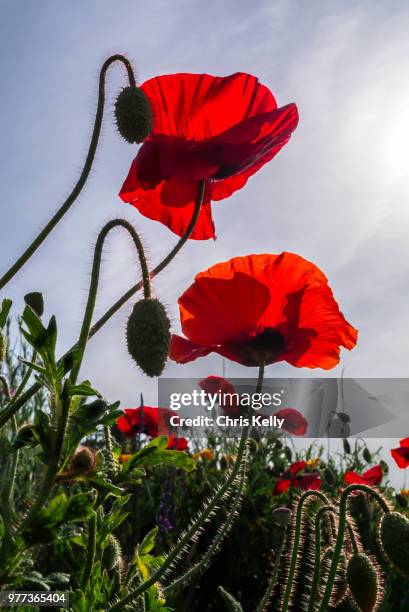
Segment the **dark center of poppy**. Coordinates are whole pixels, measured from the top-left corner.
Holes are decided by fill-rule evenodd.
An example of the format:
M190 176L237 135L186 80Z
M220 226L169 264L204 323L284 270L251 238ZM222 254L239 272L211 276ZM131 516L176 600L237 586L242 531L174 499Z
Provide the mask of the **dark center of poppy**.
M284 337L276 328L266 328L260 332L252 339L248 342L248 346L252 352L253 352L258 356L260 360L263 360L267 363L283 352L286 346Z
M211 178L214 180L220 180L228 178L235 175L236 174L240 171L240 168L236 166L224 166L218 170L215 174L213 174Z

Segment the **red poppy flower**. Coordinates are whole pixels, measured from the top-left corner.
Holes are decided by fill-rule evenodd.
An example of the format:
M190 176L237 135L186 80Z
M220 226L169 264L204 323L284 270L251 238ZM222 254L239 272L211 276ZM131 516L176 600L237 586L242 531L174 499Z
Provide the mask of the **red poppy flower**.
M409 466L409 438L405 438L400 440L400 446L397 448L391 449L391 454L399 468L403 469Z
M199 386L207 393L212 395L221 393L220 395L222 402L220 406L226 414L233 416L239 414L238 405L238 397L234 386L227 380L222 377L216 376L208 376L208 377L199 381Z
M249 177L274 157L288 141L298 122L297 108L293 103L279 109L272 93L253 76L241 72L225 77L216 77L205 74L179 74L159 76L149 80L141 86L151 103L153 114L153 130L139 150L119 194L122 199L136 207L143 215L163 223L180 236L184 233L192 217L199 181L205 179L206 185L202 208L191 238L203 240L215 237L210 201L224 199L245 185Z
M381 465L377 465L367 470L361 475L353 471L347 471L344 476L344 481L347 485L356 484L373 485L377 485L381 482L383 475L383 470Z
M283 408L274 414L279 418L283 418L284 422L282 428L286 431L292 434L297 436L301 436L305 434L308 427L308 423L306 419L298 410L291 408Z
M179 363L186 363L214 352L246 366L257 366L264 362L268 364L285 361L296 367L331 369L339 363L341 346L351 350L357 342L357 331L345 320L334 298L326 277L315 265L297 255L285 252L279 255L252 255L234 258L227 262L218 264L197 275L194 282L178 300L182 329L186 337L173 336L169 356Z
M123 415L117 420L116 425L123 434L128 437L132 437L137 433L143 433L153 438L159 435L169 435L168 425L170 416L176 413L166 408L156 408L144 406L136 408L126 408ZM167 446L168 449L181 450L185 450L188 446L188 441L184 438L178 438L170 434Z
M321 480L320 475L316 472L307 472L303 473L308 467L306 461L297 461L290 466L289 469L280 476L277 481L272 495L279 495L285 493L292 487L298 488L304 490L310 490L308 489L319 490L321 487Z

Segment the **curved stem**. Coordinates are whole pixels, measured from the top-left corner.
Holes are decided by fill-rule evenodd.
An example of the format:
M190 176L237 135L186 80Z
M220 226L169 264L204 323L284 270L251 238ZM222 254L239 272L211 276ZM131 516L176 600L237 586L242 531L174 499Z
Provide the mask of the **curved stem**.
M79 179L69 196L42 230L30 245L11 267L0 279L0 290L4 287L26 263L44 241L50 233L70 208L81 192L88 178L93 164L101 130L105 101L105 83L107 71L111 64L117 61L122 62L126 69L130 86L135 86L135 78L132 67L128 59L122 55L117 54L108 58L104 63L100 71L97 108L91 140L85 163Z
M314 534L315 538L314 557L314 571L311 586L309 602L307 612L313 612L315 608L316 598L320 575L321 561L320 557L321 553L321 517L327 512L335 513L335 508L332 506L323 506L318 511L315 518Z
M198 192L194 211L189 225L184 234L170 252L156 267L150 274L150 278L153 278L168 266L186 242L194 229L200 210L204 195L205 181L200 181L198 187ZM89 334L89 339L93 337L105 324L127 301L131 297L143 287L143 282L141 281L129 290L116 302L105 313L91 328ZM0 428L36 393L41 389L41 383L36 382L20 397L10 405L6 407L0 415ZM76 346L74 345L65 355L66 355Z
M366 485L358 484L354 484L347 487L343 492L340 499L339 510L339 520L338 533L335 546L326 586L322 601L318 612L326 612L329 604L336 575L338 565L344 542L345 532L347 524L347 501L350 494L356 491L362 491L367 493L373 497L379 504L383 511L387 514L390 510L386 502L378 492Z
M81 351L79 360L71 371L70 380L75 385L82 362L86 344L89 338L92 319L94 311L99 283L102 253L105 240L110 231L116 227L121 227L128 231L131 236L138 253L142 274L142 282L145 300L151 297L151 291L149 273L143 246L138 234L131 224L127 221L122 219L116 219L107 223L100 232L95 246L90 286L89 290L87 303L77 346Z
M329 500L324 494L316 490L308 490L302 494L298 501L297 508L295 527L292 553L286 582L286 586L283 598L281 612L287 612L290 602L290 600L296 573L298 552L301 542L302 523L303 513L303 507L307 498L313 496L318 497L321 501L327 505L329 505Z

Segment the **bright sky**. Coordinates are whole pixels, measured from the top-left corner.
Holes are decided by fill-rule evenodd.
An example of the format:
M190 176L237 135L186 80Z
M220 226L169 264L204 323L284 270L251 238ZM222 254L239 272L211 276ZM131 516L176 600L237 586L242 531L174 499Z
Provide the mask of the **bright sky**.
M376 3L370 0L329 3L324 0L307 1L233 0L200 2L191 0L109 1L1 0L0 77L3 87L0 121L2 196L0 229L1 267L4 271L44 224L78 179L88 145L96 103L97 79L101 63L113 52L124 52L133 62L140 82L154 75L186 71L224 75L237 71L251 72L272 89L279 103L297 102L301 120L294 137L276 159L250 180L247 186L228 200L213 204L218 241L190 242L178 258L154 283L156 294L168 305L174 327L178 331L177 296L190 284L195 273L219 261L250 253L293 251L317 263L327 275L345 316L361 332L357 349L342 356L347 377L408 377L407 343L408 333L409 265L407 231L409 220L409 180L407 145L409 134L409 5L405 0ZM21 309L23 295L30 290L44 291L48 315L56 314L60 329L60 350L70 347L78 334L87 293L93 247L99 228L112 217L124 216L140 228L152 265L159 261L177 239L168 229L139 215L135 209L120 202L117 194L136 151L117 136L111 116L115 95L126 80L120 66L111 69L103 136L92 175L81 198L38 253L8 287L7 293ZM147 405L156 403L156 384L141 376L127 354L123 332L131 301L90 343L82 374L111 399L121 399L123 406L136 405L142 389ZM138 277L138 266L128 240L119 231L107 244L97 315L102 313ZM169 365L165 375L186 377L221 373L221 360L213 356L189 366ZM288 365L269 368L271 376L301 375ZM244 376L244 368L228 363L227 376Z

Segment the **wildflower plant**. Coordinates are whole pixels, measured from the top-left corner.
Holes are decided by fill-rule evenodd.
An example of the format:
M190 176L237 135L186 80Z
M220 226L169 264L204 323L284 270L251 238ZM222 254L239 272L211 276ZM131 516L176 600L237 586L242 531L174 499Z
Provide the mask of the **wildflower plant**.
M79 337L62 357L56 354L58 327L56 317L45 318L44 298L37 290L25 294L25 310L16 314L9 299L3 294L0 309L0 470L0 589L69 590L69 607L75 611L104 610L110 612L131 610L170 611L179 594L192 588L221 552L255 483L249 476L253 456L264 443L255 439L250 425L243 427L239 440L219 457L220 446L212 442L190 454L187 439L162 434L159 424L169 408L143 406L123 410L116 399L103 397L90 381L81 377L81 368L88 342L114 314L139 292L126 325L125 344L141 375L160 377L169 357L181 365L213 352L244 366L257 368L256 393L262 391L265 368L283 360L296 367L331 369L340 362L340 348L354 349L358 334L339 309L324 273L312 263L293 253L238 256L197 274L193 284L178 298L184 337L172 334L168 314L151 283L170 264L189 239L206 240L215 236L210 203L230 196L287 144L299 120L294 103L279 108L272 93L254 77L240 72L228 77L182 74L155 77L138 87L131 63L123 55L112 55L101 67L95 121L84 169L70 195L22 255L0 279L0 291L30 259L75 202L89 176L97 150L105 105L105 79L110 66L119 62L126 70L127 82L115 103L115 119L119 134L129 145L141 144L119 196L148 218L162 222L180 237L173 248L154 268L149 265L141 238L132 223L118 217L110 221L100 230L94 249L90 284ZM276 437L266 468L276 481L267 494L271 525L277 537L271 567L264 575L265 589L256 611L267 610L281 581L280 611L288 612L298 597L303 609L322 612L349 599L363 612L376 610L382 597L382 577L372 554L364 549L349 508L359 492L380 508L379 540L383 555L398 570L408 575L407 556L396 543L409 541L409 521L374 488L384 473L376 466L358 475L356 464L344 475L347 486L340 494L324 492L321 487L337 480L329 464L324 469L316 457L292 458L292 450ZM137 282L94 323L103 248L112 230L118 228L129 235L138 258ZM217 473L184 526L172 537L171 488L181 474L185 479L208 464ZM14 313L25 349L19 356L17 387L13 378L9 326ZM133 521L141 495L147 493L150 510L158 523L145 530ZM302 436L308 423L294 408L285 408L289 432ZM173 477L160 482L160 503L154 508L150 483L171 470ZM230 610L243 610L242 604L220 584L220 598ZM300 493L291 510L282 505L274 509L275 496L291 496L295 489ZM131 542L122 535L131 529ZM141 445L140 433L150 438Z

